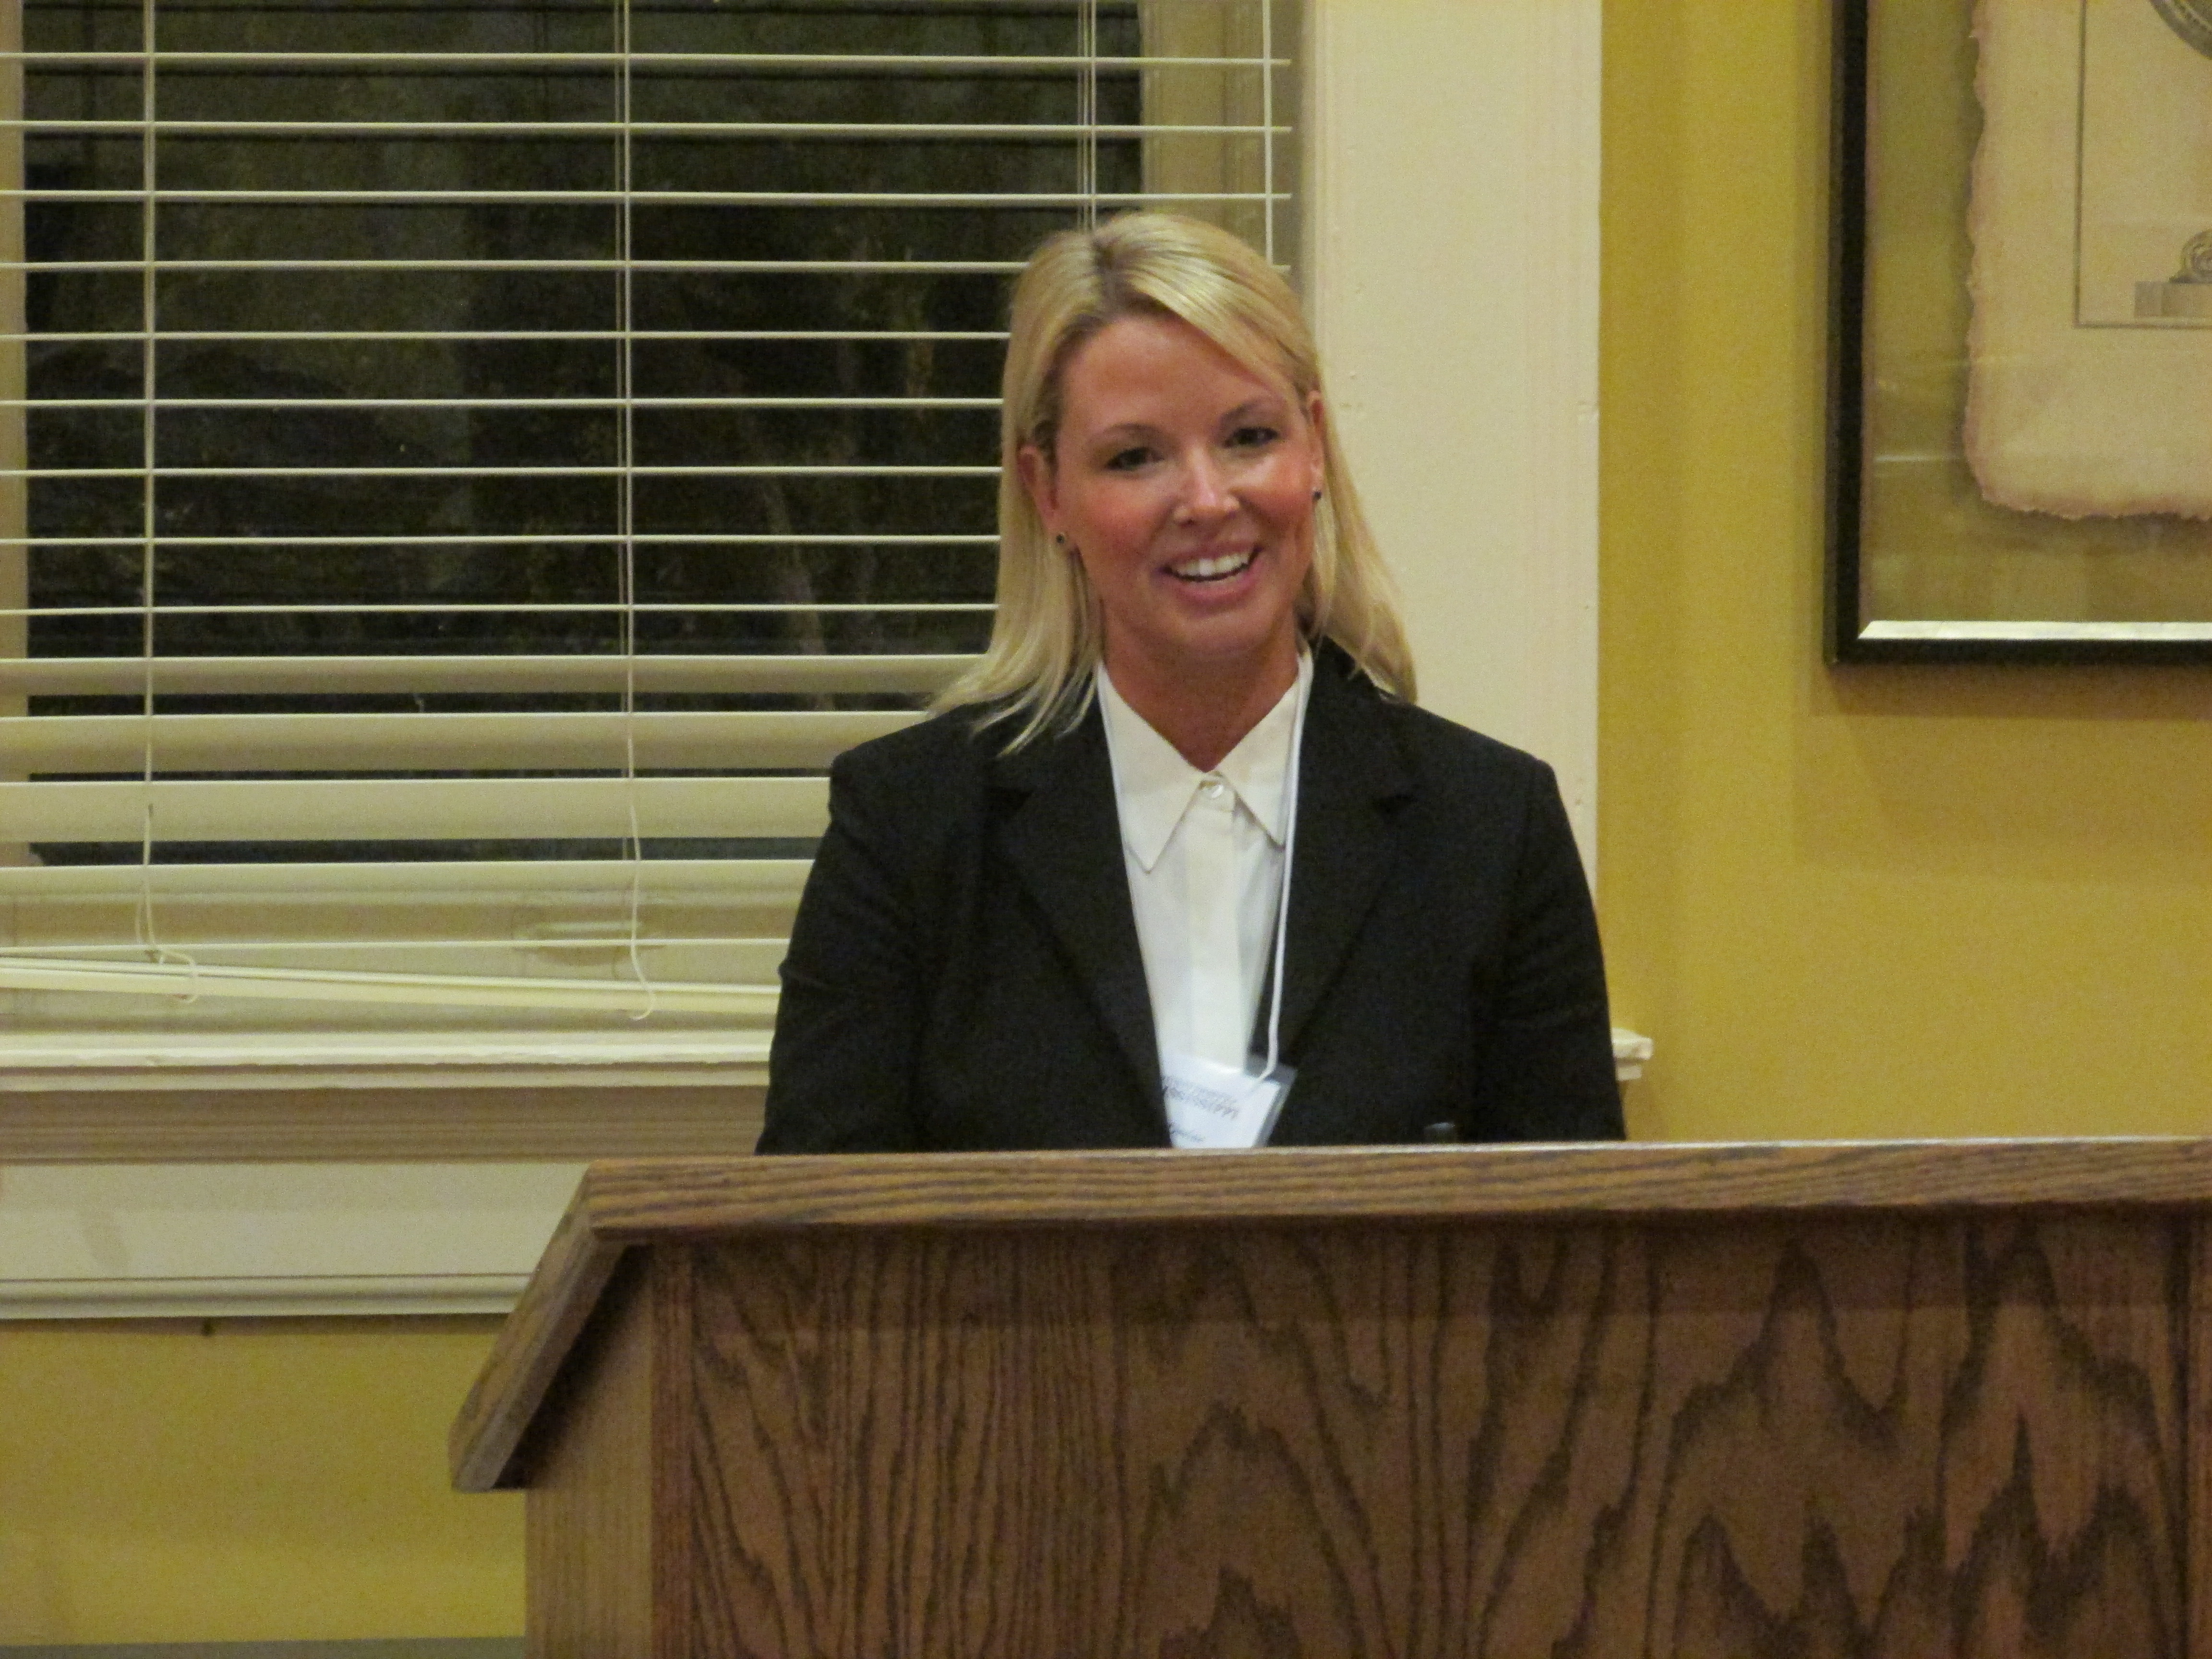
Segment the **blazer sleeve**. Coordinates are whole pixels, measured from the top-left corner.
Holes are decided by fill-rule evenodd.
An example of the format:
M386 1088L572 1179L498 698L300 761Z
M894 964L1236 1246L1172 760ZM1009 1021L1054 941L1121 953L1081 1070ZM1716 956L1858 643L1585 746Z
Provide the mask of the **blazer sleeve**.
M1553 773L1540 763L1530 789L1526 827L1514 880L1497 1006L1480 1064L1475 1097L1486 1105L1482 1116L1497 1139L1522 1140L1619 1139L1626 1131L1613 1054L1608 1002L1595 913L1574 837Z
M913 1098L923 1012L919 945L910 874L911 843L901 835L896 781L872 774L861 757L849 752L832 765L829 823L801 898L781 975L782 989L772 1048L765 1123L757 1150L763 1153L913 1150L921 1144Z

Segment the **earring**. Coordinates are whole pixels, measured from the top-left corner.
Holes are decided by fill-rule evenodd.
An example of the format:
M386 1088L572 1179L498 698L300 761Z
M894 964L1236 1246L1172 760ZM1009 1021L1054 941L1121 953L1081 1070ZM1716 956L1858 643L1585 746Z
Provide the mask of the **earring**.
M1316 487L1312 493L1312 500L1316 502L1322 501L1323 495L1323 490Z

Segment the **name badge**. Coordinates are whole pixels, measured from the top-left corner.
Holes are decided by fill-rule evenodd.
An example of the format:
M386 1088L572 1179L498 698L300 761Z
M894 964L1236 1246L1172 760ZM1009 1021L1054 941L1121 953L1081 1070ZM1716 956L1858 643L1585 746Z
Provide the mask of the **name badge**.
M1256 1068L1264 1061L1255 1057L1249 1070L1184 1054L1162 1055L1164 1095L1171 1144L1178 1149L1217 1150L1247 1149L1266 1145L1296 1073L1293 1068L1280 1065L1263 1074Z

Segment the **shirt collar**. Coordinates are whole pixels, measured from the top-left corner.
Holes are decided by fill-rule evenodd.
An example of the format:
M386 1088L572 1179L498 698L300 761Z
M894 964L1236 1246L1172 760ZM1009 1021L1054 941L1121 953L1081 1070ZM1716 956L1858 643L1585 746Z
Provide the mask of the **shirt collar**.
M1102 664L1097 673L1098 696L1112 755L1123 842L1148 873L1157 864L1205 777L1121 696ZM1301 692L1314 672L1311 654L1301 650L1297 678L1214 770L1278 847L1285 840L1286 769Z

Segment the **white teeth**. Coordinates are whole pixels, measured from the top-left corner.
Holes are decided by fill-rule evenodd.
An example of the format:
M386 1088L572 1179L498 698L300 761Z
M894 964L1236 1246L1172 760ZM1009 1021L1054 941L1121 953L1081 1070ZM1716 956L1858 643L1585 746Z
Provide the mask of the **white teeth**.
M1238 573L1252 562L1255 554L1249 550L1240 553L1198 559L1170 567L1173 574L1187 580L1206 580L1217 579Z

